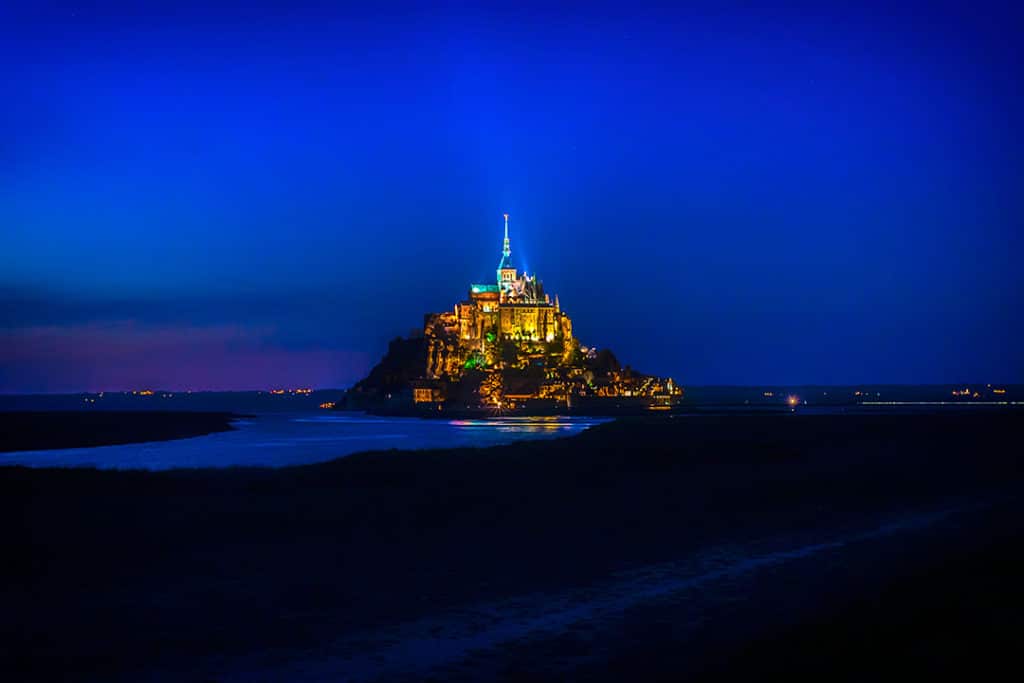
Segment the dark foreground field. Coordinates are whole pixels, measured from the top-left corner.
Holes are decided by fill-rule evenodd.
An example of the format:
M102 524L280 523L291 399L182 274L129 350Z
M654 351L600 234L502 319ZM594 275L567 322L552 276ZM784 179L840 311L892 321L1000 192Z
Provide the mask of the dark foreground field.
M609 423L569 439L476 450L374 453L284 470L175 471L160 473L1 469L0 498L9 552L0 570L5 618L0 623L0 677L9 680L411 680L720 679L774 676L815 680L986 674L1014 661L1024 627L1021 577L1024 479L1020 413L920 415L682 417Z
M79 411L44 412L0 412L0 452L87 447L178 439L230 430L231 413L219 412L99 411Z

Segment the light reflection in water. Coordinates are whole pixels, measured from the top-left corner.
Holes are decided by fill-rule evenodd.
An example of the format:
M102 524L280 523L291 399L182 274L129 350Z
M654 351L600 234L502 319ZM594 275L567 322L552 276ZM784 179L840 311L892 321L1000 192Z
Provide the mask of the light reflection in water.
M495 430L502 433L522 433L529 434L557 432L564 430L569 431L578 431L580 427L589 425L576 420L559 416L546 416L542 417L511 417L480 419L462 419L450 420L447 424L462 430L471 430L475 429L488 430ZM589 424L596 424L601 420L591 420Z
M356 413L305 413L301 414L267 414L236 420L234 431L181 440L100 447L0 454L0 464L17 464L40 467L55 466L161 470L186 467L260 466L277 467L326 461L358 452L397 449L439 449L457 447L483 447L507 444L521 439L548 438L576 433L606 420L592 418L559 416L541 417L499 417L483 419L444 420L372 416Z

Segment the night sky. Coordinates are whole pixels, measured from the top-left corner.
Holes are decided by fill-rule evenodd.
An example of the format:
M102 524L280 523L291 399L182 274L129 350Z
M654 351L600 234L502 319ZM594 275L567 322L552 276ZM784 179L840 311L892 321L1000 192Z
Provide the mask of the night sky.
M388 339L421 326L424 312L450 309L472 282L492 280L501 249L502 213L510 213L513 258L558 294L583 344L611 347L624 363L689 384L1024 382L1024 188L1022 11L1006 3L837 3L714 3L684 12L631 2L566 9L508 1L488 10L446 3L439 8L360 3L274 9L272 3L124 3L42 3L3 3L0 17L0 392L346 386L357 380L384 353Z

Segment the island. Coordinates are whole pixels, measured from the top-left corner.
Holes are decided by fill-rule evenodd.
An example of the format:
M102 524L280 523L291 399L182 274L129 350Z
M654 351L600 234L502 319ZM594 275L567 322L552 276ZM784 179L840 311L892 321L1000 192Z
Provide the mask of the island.
M494 283L471 283L466 299L456 304L452 310L426 314L421 334L392 340L382 361L347 392L337 408L392 414L450 415L457 414L518 414L541 415L571 412L599 414L671 410L683 397L683 388L672 379L649 375L620 364L613 351L581 345L557 295L551 297L535 273L519 272L512 262L507 213L505 216L503 245Z

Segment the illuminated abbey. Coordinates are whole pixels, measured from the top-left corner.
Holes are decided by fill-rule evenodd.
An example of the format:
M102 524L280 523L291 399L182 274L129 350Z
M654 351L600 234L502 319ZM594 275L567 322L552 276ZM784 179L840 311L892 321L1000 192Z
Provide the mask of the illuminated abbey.
M620 367L612 354L582 347L574 337L571 318L561 309L558 297L547 293L536 275L518 271L513 262L509 235L508 214L504 214L504 235L501 254L493 283L472 283L467 297L450 311L425 315L426 364L424 377L414 385L414 400L418 403L435 403L461 396L462 402L513 407L532 401L552 401L572 406L573 398L610 397L669 400L682 394L671 380L645 376ZM469 396L464 385L468 377L477 379Z
M535 275L519 273L512 263L508 225L508 214L504 214L505 229L501 259L496 270L496 282L471 284L466 300L456 305L453 311L425 315L424 335L430 340L428 347L427 373L432 378L457 375L460 369L493 366L499 361L498 351L504 345L514 344L519 351L531 354L554 350L561 352L572 346L572 324L568 316L561 311L557 296L553 302Z
M504 238L494 281L469 285L467 297L447 312L425 314L422 334L392 340L387 353L378 365L348 392L341 407L388 412L447 412L494 410L547 414L569 410L667 409L681 398L683 390L670 379L646 375L620 365L611 351L582 346L574 335L572 321L561 307L558 297L549 295L536 275L518 271L514 264L505 213Z

